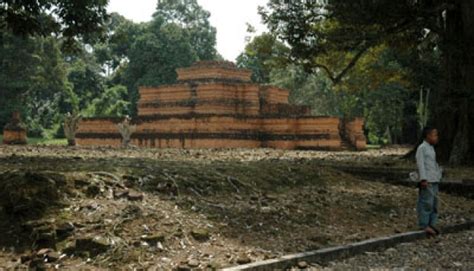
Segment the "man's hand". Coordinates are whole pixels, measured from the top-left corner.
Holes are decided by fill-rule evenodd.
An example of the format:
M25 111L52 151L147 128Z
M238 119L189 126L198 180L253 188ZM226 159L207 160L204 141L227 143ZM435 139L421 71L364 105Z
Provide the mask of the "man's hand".
M426 180L422 180L420 183L420 187L423 189L428 187L428 181Z

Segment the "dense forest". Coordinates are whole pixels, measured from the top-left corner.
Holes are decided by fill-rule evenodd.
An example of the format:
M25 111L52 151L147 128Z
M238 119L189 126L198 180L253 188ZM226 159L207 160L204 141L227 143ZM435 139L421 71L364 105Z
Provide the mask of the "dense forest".
M443 135L442 157L454 163L465 161L473 152L473 93L472 60L473 32L469 26L473 24L474 1L387 1L289 1L272 0L259 10L269 32L257 35L249 25L249 41L236 61L239 67L252 69L254 82L288 88L291 92L291 103L311 105L315 115L333 115L348 118L363 116L366 120L366 131L370 144L412 144L417 142L421 128L430 122L440 128ZM7 123L13 111L21 111L30 137L63 138L62 119L67 112L76 112L84 116L114 116L135 115L138 96L137 87L173 83L176 79L175 68L188 66L198 60L222 60L216 49L216 29L209 22L210 13L202 8L196 0L175 0L159 1L151 22L135 23L116 13L106 14L106 0L90 0L72 4L68 1L18 1L9 0L0 2L0 128Z

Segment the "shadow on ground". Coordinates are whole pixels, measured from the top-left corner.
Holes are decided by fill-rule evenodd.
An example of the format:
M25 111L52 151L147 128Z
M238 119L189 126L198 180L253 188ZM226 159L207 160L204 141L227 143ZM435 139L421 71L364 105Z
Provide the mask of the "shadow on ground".
M65 176L56 173L48 172L35 172L27 170L15 170L5 172L0 174L0 231L3 233L0 239L0 248L4 248L9 249L13 246L17 252L37 247L48 247L52 245L52 240L57 238L55 230L48 228L47 223L41 219L44 215L64 205L63 197L69 190Z

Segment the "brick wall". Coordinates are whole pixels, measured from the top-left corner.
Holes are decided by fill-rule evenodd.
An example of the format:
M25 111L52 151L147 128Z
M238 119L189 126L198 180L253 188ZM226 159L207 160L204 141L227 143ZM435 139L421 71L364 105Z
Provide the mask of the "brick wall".
M3 144L27 144L27 133L25 129L21 129L13 130L4 129L3 134Z
M250 148L265 147L287 149L340 149L342 145L341 134L358 149L366 148L362 130L363 122L360 118L350 122L341 122L339 118L331 117L311 117L309 107L288 104L289 91L271 86L260 86L250 82L250 71L238 69L231 62L199 62L188 68L178 70L178 84L155 87L141 87L138 108L138 116L134 121L138 127L132 138L132 144L145 147L170 148ZM112 118L96 118L94 119L84 119L80 124L77 139L78 145L101 145L120 146L121 138L116 124L122 119Z
M363 130L364 124L364 120L361 118L354 118L356 119L349 120L345 120L344 123L343 132L343 136L348 140L350 144L356 148L358 150L365 150L367 146L366 145L366 139Z
M324 149L338 149L341 145L341 139L339 135L339 118L272 118L219 116L198 116L191 118L172 117L143 121L137 124L137 130L132 137L132 144L145 147L184 148L243 148L266 147L289 149L301 148ZM116 125L121 119L86 119L81 122L77 135L77 144L82 145L101 145L120 146L121 138Z
M205 67L197 66L193 66L189 68L177 69L178 81L193 81L207 79L222 79L232 81L250 82L252 73L248 70L238 69L234 67L229 67L211 66Z

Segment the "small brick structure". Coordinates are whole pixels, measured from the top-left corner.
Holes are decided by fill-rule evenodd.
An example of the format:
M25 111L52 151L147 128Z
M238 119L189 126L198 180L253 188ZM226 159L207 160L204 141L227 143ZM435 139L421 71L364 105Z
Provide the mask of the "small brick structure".
M12 145L23 145L27 144L27 130L25 126L21 121L20 113L18 111L14 111L16 112L13 112L11 121L4 127L3 132L3 144Z
M167 148L258 148L263 147L285 149L314 149L339 150L346 145L350 145L359 150L365 149L365 139L362 128L364 120L344 121L337 117L312 117L308 106L290 105L288 101L290 91L276 87L251 83L251 71L237 68L232 62L203 61L196 63L190 67L177 70L178 84L153 87L139 87L140 99L138 103L138 116L132 122L137 125L136 130L131 139L131 144L144 147ZM98 145L121 146L121 137L116 125L124 120L120 118L88 118L81 121L76 137L78 145ZM347 144L343 144L343 140L347 140Z
M344 120L341 128L342 132L343 139L348 141L350 145L354 147L359 150L361 150L366 149L367 141L366 143L366 138L363 131L364 124L364 120L361 118L353 118L355 119L348 120Z

